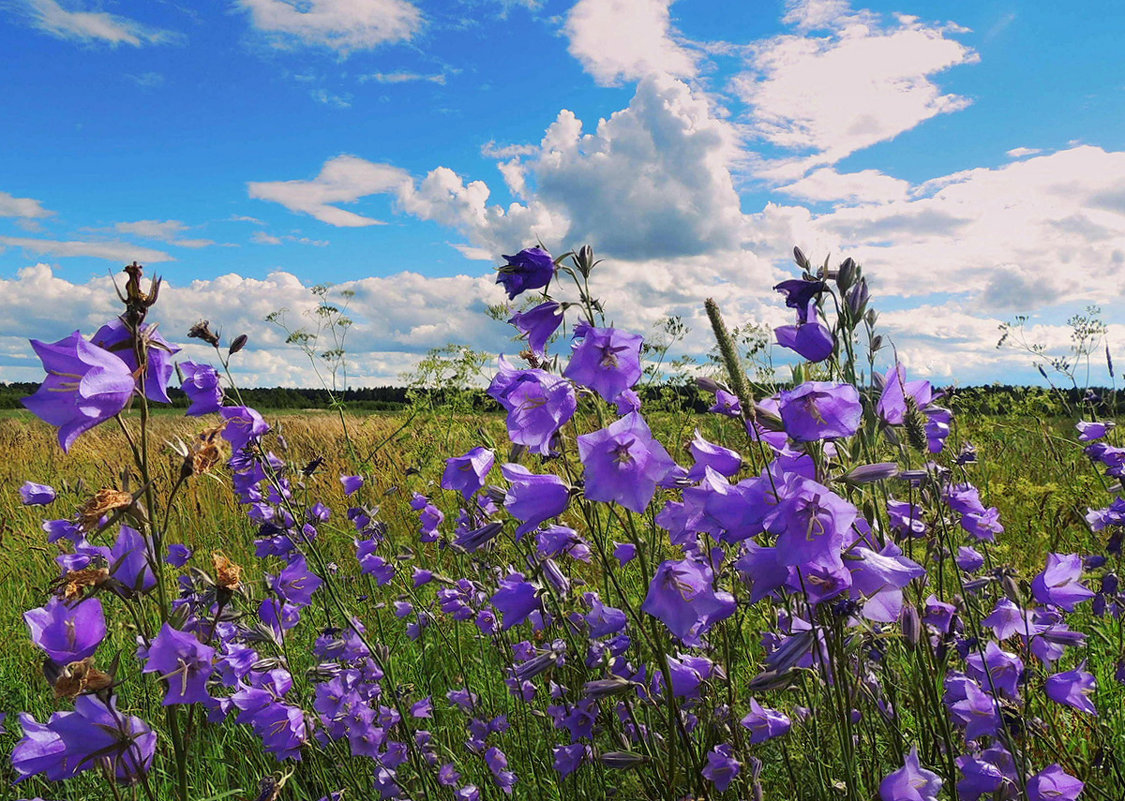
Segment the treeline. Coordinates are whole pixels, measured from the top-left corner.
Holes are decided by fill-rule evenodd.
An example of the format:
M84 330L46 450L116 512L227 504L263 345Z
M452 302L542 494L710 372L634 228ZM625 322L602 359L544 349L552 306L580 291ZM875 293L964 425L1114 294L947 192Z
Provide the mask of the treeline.
M1125 412L1125 404L1114 390L1105 388L1059 390L1050 388L994 384L983 386L944 388L946 396L938 402L961 414L998 415L1063 416L1074 414L1076 410L1099 416L1116 416ZM336 394L337 401L351 411L396 411L420 404L436 408L451 405L465 411L486 412L499 411L500 407L480 388L459 389L450 387L423 389L400 386L382 386L363 388L351 388ZM241 397L245 403L256 408L278 410L329 409L332 404L332 394L323 389L281 387L241 389ZM650 384L637 389L645 406L650 411L687 410L704 413L713 402L713 397L691 384ZM20 399L35 392L38 384L26 382L0 383L0 409L22 409ZM179 389L169 388L169 394L175 407L186 408L189 400Z

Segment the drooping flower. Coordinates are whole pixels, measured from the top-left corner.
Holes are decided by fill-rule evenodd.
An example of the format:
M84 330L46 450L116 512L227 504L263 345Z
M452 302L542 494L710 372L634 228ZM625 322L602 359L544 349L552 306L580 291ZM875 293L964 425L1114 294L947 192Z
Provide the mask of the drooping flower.
M546 287L555 274L556 267L550 253L538 247L523 249L513 256L504 255L507 264L499 268L496 283L502 284L510 300L527 290Z
M905 368L899 362L886 371L883 380L883 389L877 404L878 415L887 423L893 425L901 425L905 422L910 408L920 410L929 405L933 395L930 383L924 380L905 381Z
M713 586L713 571L706 563L688 559L678 561L666 560L658 567L649 586L642 610L665 623L671 632L684 641L695 641L716 623L733 614L735 607L734 597L724 591L716 591Z
M198 416L219 411L222 406L223 392L217 371L211 366L190 361L181 361L179 366L184 378L181 388L191 402L186 414L192 416Z
M148 659L143 669L144 673L155 673L167 682L167 691L163 702L165 706L176 704L203 702L210 698L206 690L206 681L213 671L214 648L202 643L191 633L175 629L165 622L160 631L153 640L148 650Z
M490 601L503 616L502 630L506 631L513 626L524 622L531 614L539 609L541 605L535 586L525 580L522 573L514 572L499 581L499 589L491 596Z
M741 725L750 731L750 744L758 744L785 734L790 730L791 724L790 718L780 711L761 706L755 699L751 698L750 703L751 712L741 720Z
M76 331L68 337L50 344L31 339L31 344L47 372L47 378L34 394L21 400L22 404L35 415L49 424L59 428L58 441L66 452L80 434L113 417L124 409L135 390L135 380L131 369L121 358L83 339L80 332Z
M153 557L151 540L141 535L139 531L127 525L122 525L119 535L110 551L109 559L111 574L123 587L126 595L147 592L155 587L156 579L151 561Z
M162 403L171 403L167 393L168 383L174 371L172 356L181 350L178 346L171 345L158 331L154 324L142 325L140 336L144 344L146 366L143 391L148 399ZM97 329L90 342L117 356L127 365L131 372L137 371L138 367L133 334L121 318L117 318Z
M504 498L504 506L513 517L523 521L516 531L517 537L535 529L543 522L559 515L568 507L570 496L570 489L561 478L553 474L535 474L520 464L510 463L502 466L502 474L511 483Z
M631 412L605 428L577 438L580 458L584 467L585 495L588 500L618 503L637 513L643 512L655 494L656 486L676 465L663 446L653 438L650 428L639 412Z
M943 782L936 773L921 767L916 745L907 756L903 767L885 777L880 784L879 793L882 801L937 801Z
M1080 442L1088 442L1097 440L1105 437L1107 433L1115 427L1116 423L1112 421L1096 422L1080 421L1075 425L1080 434L1078 438Z
M742 466L742 458L736 451L717 445L706 440L696 428L695 436L689 445L689 449L694 459L694 465L687 475L688 480L697 481L703 477L705 468L710 467L723 476L730 477L738 473Z
M340 480L345 496L349 497L359 490L364 484L364 478L360 475L341 475Z
M297 555L288 562L286 566L276 577L267 575L267 580L273 590L287 602L299 608L310 604L313 593L323 584L323 580L309 569L304 555Z
M495 464L495 454L489 449L477 446L462 456L449 458L441 480L441 488L453 491L460 491L466 501L483 486L485 478Z
M731 746L726 744L721 744L714 747L707 755L707 762L702 771L703 776L714 784L718 792L725 792L731 783L740 774L742 764L733 758Z
M563 319L563 308L560 303L553 301L548 301L526 311L515 313L507 322L516 327L527 339L529 346L534 353L540 356L544 355L546 343L562 323Z
M858 390L850 384L835 384L827 382L806 382L794 388L780 393L779 410L786 432L790 438L798 442L807 442L825 439L846 438L856 433L862 420L862 410Z
M501 356L499 362L500 370L489 386L488 393L508 412L506 422L509 438L514 443L524 445L540 455L549 455L551 442L558 430L571 418L577 407L577 400L570 382L559 376L552 375L538 368L518 370Z
M55 489L47 485L27 481L20 487L19 492L22 505L46 505L55 500L56 494Z
M797 319L794 325L780 326L774 330L777 344L794 351L809 362L820 362L832 355L835 348L835 340L831 331L819 320L816 303L810 302L805 308L797 310Z
M229 442L233 450L237 451L245 447L248 443L261 437L269 431L269 426L257 411L247 406L222 407L220 413L227 422L222 433L223 438Z
M1093 598L1095 593L1083 585L1080 580L1083 572L1083 559L1077 554L1064 554L1048 553L1045 569L1036 576L1032 583L1032 593L1040 603L1057 606L1068 612L1073 612L1075 605Z
M997 692L1010 699L1015 700L1019 699L1019 685L1023 677L1024 667L1023 661L1015 654L1001 649L995 641L990 641L982 654L975 652L969 655L966 660L968 672L982 688L988 688L990 692Z
M65 665L92 656L106 635L107 629L101 602L96 598L88 598L73 606L69 606L55 596L43 607L24 612L24 619L28 627L32 641L56 664Z
M1057 764L1052 764L1047 768L1029 779L1027 783L1027 792L1029 801L1075 801L1081 793L1085 786L1083 782L1067 773Z
M1089 696L1096 690L1096 681L1094 676L1085 669L1085 661L1079 667L1073 670L1054 674L1046 679L1045 688L1047 695L1056 702L1093 715L1097 715L1096 709Z
M579 768L583 762L591 758L592 753L590 747L581 743L576 743L565 746L557 746L553 748L553 767L559 774L560 778L564 778Z
M594 390L607 402L611 402L624 391L631 388L641 378L640 351L643 340L641 335L627 333L614 328L598 328L587 325L577 327L575 334L577 342L563 375L581 385Z

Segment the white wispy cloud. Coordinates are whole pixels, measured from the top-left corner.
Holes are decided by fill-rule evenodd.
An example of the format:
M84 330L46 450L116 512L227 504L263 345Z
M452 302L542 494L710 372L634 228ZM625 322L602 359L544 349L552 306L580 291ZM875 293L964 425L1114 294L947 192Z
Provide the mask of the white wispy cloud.
M299 3L286 0L237 0L237 5L249 13L252 24L279 46L305 45L331 48L346 56L354 51L370 49L385 44L410 40L422 28L423 18L420 9L405 0L309 0Z
M100 11L72 10L65 8L56 0L23 0L16 7L32 26L57 38L91 44L96 43L107 44L113 47L122 44L138 47L165 43L178 39L178 35L169 31L157 29L128 18Z
M196 248L208 247L215 244L214 240L198 238L183 238L182 234L189 230L189 226L178 220L141 220L129 222L119 222L114 224L113 230L118 233L131 235L144 239L150 239L166 242L177 247Z
M397 84L421 82L427 82L445 86L447 78L445 73L427 74L403 71L386 73L380 72L362 75L357 79L362 83L372 81L383 84Z
M45 218L53 215L53 212L43 207L40 201L30 198L15 197L7 192L0 191L0 217L13 217L27 220Z
M123 241L65 241L5 236L0 236L0 246L18 248L31 253L58 258L85 257L104 259L114 262L130 262L135 260L147 263L155 263L173 261L173 257L162 251L138 246Z

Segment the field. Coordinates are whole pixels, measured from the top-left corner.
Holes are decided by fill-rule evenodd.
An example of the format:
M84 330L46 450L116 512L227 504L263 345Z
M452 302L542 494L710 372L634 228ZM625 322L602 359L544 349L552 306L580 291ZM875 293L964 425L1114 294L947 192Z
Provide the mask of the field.
M22 612L41 604L58 572L52 558L62 549L45 543L36 507L22 507L15 489L28 479L57 485L59 516L77 508L95 488L118 483L118 473L130 456L118 431L106 426L85 436L67 457L57 447L52 429L24 413L0 420L0 485L6 489L0 497L0 629L5 635L0 657L0 710L9 712L9 734L0 736L0 751L9 752L15 742L14 712L26 709L41 720L59 707L40 669L42 655L27 638ZM992 561L1030 574L1038 570L1048 552L1096 553L1104 546L1083 521L1087 506L1106 494L1102 482L1075 444L1071 420L980 416L959 421L958 437L973 442L980 457L973 478L983 495L996 505L1007 529L991 552ZM318 546L341 568L337 578L349 604L390 653L399 683L443 699L445 689L463 682L485 695L491 712L504 713L524 731L504 743L510 768L535 790L518 786L517 797L613 798L638 789L628 774L605 769L561 781L535 738L551 737L550 727L531 717L545 712L520 708L488 670L496 655L486 653L474 633L460 632L439 615L435 632L410 641L388 605L397 591L382 596L357 572L352 528L338 516L322 528ZM420 416L409 422L406 414L349 416L350 447L334 413L265 414L290 446L286 458L299 465L324 455L324 464L308 484L308 494L341 511L349 504L336 477L349 470L348 449L374 454L369 473L377 477L361 490L363 503L378 507L394 548L408 548L416 541L417 519L408 504L412 490L433 493L444 469L444 453L463 453L473 445L481 422L494 438L503 436L503 417ZM1112 663L1093 664L1101 690L1096 697L1101 716L1094 721L1070 721L1055 742L1037 744L1053 761L1082 766L1090 788L1105 788L1100 797L1111 798L1122 784L1120 755L1125 747L1125 693L1112 677ZM201 556L219 548L247 570L252 595L261 597L261 572L254 557L255 526L245 517L226 482L205 475L182 491L171 526ZM255 798L259 781L280 769L247 728L196 723L197 753L187 767L191 798ZM844 776L839 749L808 725L794 728L789 746L762 750L764 786L793 779L802 789L792 797L838 797L821 786L826 778L838 783ZM283 798L316 798L333 787L367 782L333 750L307 756L285 788ZM665 413L654 422L661 440L685 442L696 425L716 443L737 436L736 426L714 416ZM128 658L120 679L131 712L150 721L162 721L159 692L147 686ZM189 438L199 429L199 420L162 414L153 420L153 440L160 443ZM309 610L314 620L290 646L298 688L313 661L306 652L322 624L319 610ZM749 679L762 668L761 651L750 638L729 688L737 705ZM129 620L114 619L102 653L130 652L137 629ZM104 798L104 786L93 771L68 782L69 799ZM159 760L151 778L157 798L173 798L175 781L172 759ZM179 470L179 459L161 447L157 471L167 483ZM456 739L464 721L437 714L433 730ZM32 778L23 792L53 798L49 785ZM1093 625L1098 637L1117 637L1116 626ZM1032 714L1066 717L1037 703ZM6 762L0 768L4 785L14 777ZM484 770L475 779L487 791L490 783ZM437 558L437 566L449 569L449 555ZM750 616L743 624L749 633L758 625ZM879 775L866 776L868 789L878 784ZM780 692L801 701L798 689Z

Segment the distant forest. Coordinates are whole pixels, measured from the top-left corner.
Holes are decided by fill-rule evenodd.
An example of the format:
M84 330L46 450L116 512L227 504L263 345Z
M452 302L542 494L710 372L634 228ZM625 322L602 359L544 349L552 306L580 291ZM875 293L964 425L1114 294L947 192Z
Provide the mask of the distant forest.
M936 402L964 414L1053 416L1072 414L1072 410L1081 408L1088 413L1105 416L1115 416L1123 412L1123 402L1118 399L1116 390L1106 388L1080 389L1062 389L994 384L985 386L955 387L944 388L945 397ZM419 404L437 408L454 399L460 408L481 412L500 411L500 407L480 389L421 389L402 386L377 387L348 389L337 395L347 410L359 412L393 412ZM323 389L274 387L240 389L245 404L264 410L328 409L332 403L329 392ZM649 384L638 389L646 408L651 411L685 409L703 412L713 403L713 397L691 384ZM20 399L34 393L39 384L24 382L0 383L0 409L21 409ZM187 408L188 400L180 390L171 387L169 394L175 407Z

